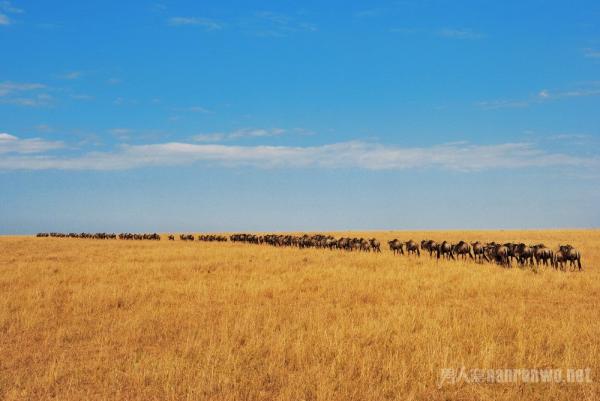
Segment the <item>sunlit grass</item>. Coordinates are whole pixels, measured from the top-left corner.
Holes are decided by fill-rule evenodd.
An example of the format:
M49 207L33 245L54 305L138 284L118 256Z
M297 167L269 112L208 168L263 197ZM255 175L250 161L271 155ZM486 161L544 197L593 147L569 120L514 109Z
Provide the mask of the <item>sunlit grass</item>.
M60 400L109 399L149 400L200 399L231 400L488 400L599 400L600 344L600 231L554 231L420 232L349 233L353 236L378 237L384 245L387 239L428 239L542 242L554 249L559 243L571 243L582 252L583 273L501 267L467 261L447 261L394 255L385 248L382 255L311 249L274 248L267 245L170 241L135 241L0 237L0 400L56 399ZM593 384L464 384L437 387L441 367L476 368L592 368Z

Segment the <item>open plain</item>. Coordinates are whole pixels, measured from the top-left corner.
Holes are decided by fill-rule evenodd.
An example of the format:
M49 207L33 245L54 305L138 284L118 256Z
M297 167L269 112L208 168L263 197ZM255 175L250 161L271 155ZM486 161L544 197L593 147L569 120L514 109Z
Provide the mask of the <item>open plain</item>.
M337 250L284 248L253 244L171 241L138 241L18 237L0 237L0 399L7 400L177 400L599 400L600 396L600 230L550 230L546 231L468 231L331 233L379 238L384 248L380 254ZM387 239L423 239L541 243L553 248L569 242L582 252L583 273L541 267L537 272L521 267L504 268L496 264L439 260L427 256L395 256L387 248ZM476 383L442 378L451 369L464 369L588 369L590 381L576 383Z

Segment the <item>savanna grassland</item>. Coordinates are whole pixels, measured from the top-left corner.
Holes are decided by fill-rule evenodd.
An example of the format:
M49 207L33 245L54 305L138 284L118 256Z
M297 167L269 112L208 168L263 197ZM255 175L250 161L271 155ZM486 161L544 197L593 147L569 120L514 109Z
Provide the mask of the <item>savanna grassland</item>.
M350 233L381 239L427 239L542 242L554 249L560 243L570 243L582 251L583 273L500 267L494 264L395 256L386 249L380 254L309 249L275 248L265 245L171 241L136 241L13 237L0 237L0 400L517 400L599 400L600 392L600 230L543 231ZM442 368L590 368L592 383L484 384L461 383L438 386Z

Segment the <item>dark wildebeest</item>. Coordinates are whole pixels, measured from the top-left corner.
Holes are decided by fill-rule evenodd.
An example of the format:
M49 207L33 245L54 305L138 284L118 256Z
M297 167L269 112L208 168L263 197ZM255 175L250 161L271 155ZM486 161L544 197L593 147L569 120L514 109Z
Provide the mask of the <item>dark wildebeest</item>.
M475 260L481 262L485 259L487 261L489 261L485 251L486 249L485 245L478 241L474 243L471 243L472 248L474 257Z
M561 270L564 270L564 263L567 261L566 256L562 250L558 250L560 251L555 252L553 256L553 262L552 260L553 266L556 270L560 267Z
M533 255L537 265L539 266L541 261L544 266L548 266L548 261L552 265L553 254L552 250L548 248L543 244L537 244L532 247L533 251Z
M453 253L456 253L457 257L461 255L464 260L468 255L471 259L475 259L472 253L472 249L470 244L464 241L460 241L460 242L452 247L453 249L452 248Z
M580 272L582 269L580 252L570 245L561 245L559 248L563 253L565 257L566 261L568 261L573 271L577 265Z
M342 237L337 241L337 245L338 249L341 249L348 250L350 245L350 241L349 238Z
M380 241L374 238L372 238L369 240L371 247L371 249L375 252L381 252L380 245Z
M454 257L452 253L452 246L449 242L446 241L440 242L437 247L437 259L440 259L440 257L444 257L448 259L454 259Z
M519 264L524 266L529 263L532 267L534 264L534 259L533 248L530 247L523 243L521 243L516 246L514 250L514 254Z
M403 248L404 244L399 240L398 239L395 239L388 241L389 249L395 254L404 254L404 252Z
M415 241L411 240L410 240L405 243L405 244L408 255L413 254L417 254L415 255L420 256L420 253L419 246Z
M175 240L175 236L173 235L169 235L168 238L169 241L173 241Z
M509 267L511 266L510 251L508 246L498 244L491 249L492 256L496 262L504 266Z
M502 246L505 246L507 249L507 256L509 260L509 267L512 263L513 258L516 258L516 255L515 250L517 246L517 244L511 243L506 243Z
M433 252L436 252L438 244L433 240L423 240L421 243L421 249L424 250L428 251L430 257L432 256Z

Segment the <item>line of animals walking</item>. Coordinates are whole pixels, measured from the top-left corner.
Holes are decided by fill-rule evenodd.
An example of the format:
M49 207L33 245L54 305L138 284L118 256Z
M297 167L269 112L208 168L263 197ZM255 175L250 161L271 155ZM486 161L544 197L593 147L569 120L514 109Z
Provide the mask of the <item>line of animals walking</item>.
M510 269L515 262L518 266L535 268L541 266L548 266L565 271L568 264L574 270L582 271L581 254L573 245L559 245L555 251L543 244L527 245L523 243L470 242L462 241L452 243L447 241L423 240L419 243L413 240L403 241L393 239L387 241L389 249L395 255L413 255L420 258L422 252L426 253L432 258L449 260L470 259L480 263L487 262L493 262ZM202 234L196 237L192 234L179 234L179 241L191 241L222 242L230 241L234 243L265 244L278 247L317 248L324 249L381 253L381 242L375 238L342 237L337 239L331 235L317 234L310 235L272 234L259 235L248 233L235 233L228 237L224 235ZM36 237L103 239L138 240L161 240L161 235L157 233L66 233L37 233ZM175 234L167 234L168 241L175 241Z

